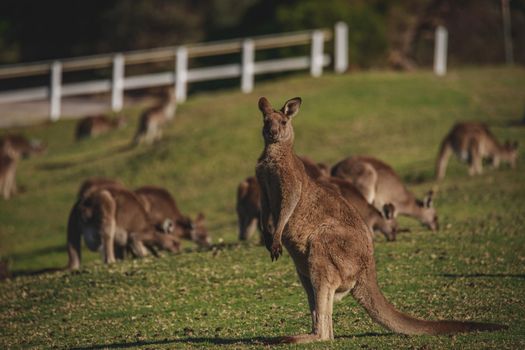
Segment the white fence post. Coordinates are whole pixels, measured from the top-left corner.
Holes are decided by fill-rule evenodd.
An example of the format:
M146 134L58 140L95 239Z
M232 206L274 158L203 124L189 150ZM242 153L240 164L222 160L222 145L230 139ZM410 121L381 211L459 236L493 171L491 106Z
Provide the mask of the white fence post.
M313 77L318 77L322 74L323 66L324 36L322 31L317 30L312 33L311 56L310 68L310 72Z
M335 26L334 54L335 58L334 68L335 72L340 74L345 72L348 68L348 25L343 22L338 22Z
M51 76L50 99L50 117L52 121L56 121L59 119L61 112L61 96L62 68L62 64L58 61L54 61L51 66Z
M242 70L241 85L241 89L243 93L248 93L252 92L254 84L254 70L255 48L254 43L252 39L247 39L243 41L242 52Z
M181 46L177 48L176 55L176 98L177 102L184 102L187 96L188 64L188 52L186 47Z
M123 108L124 86L124 56L120 53L113 56L113 65L112 88L112 101L111 99L112 110L115 112L119 112Z
M447 69L447 45L448 33L446 28L442 26L437 26L435 34L435 41L434 64L434 73L439 76L445 76Z

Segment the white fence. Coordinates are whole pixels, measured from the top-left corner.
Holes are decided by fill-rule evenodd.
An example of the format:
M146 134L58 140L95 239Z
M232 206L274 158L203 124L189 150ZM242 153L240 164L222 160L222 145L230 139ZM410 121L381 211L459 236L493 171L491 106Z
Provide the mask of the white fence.
M331 64L331 56L325 53L325 42L334 40L334 70L338 73L344 73L348 67L348 26L344 23L340 22L335 25L334 30L316 30L225 41L114 54L85 57L29 64L0 67L0 79L36 76L50 74L50 85L46 86L0 92L0 103L8 103L50 99L50 120L58 120L61 114L61 98L69 96L111 92L111 109L118 112L123 106L124 91L129 90L174 84L178 102L185 102L187 95L187 84L195 82L232 78L240 78L242 92L248 93L253 90L255 75L269 73L308 69L313 77L321 76L324 68ZM310 56L305 56L255 61L255 51L301 45L311 45ZM112 78L108 79L74 83L62 84L63 72L87 70L112 67ZM142 75L125 76L125 66L136 64L171 61L176 64L173 71ZM194 68L189 68L190 58L221 55L241 53L241 62L237 63L217 66Z

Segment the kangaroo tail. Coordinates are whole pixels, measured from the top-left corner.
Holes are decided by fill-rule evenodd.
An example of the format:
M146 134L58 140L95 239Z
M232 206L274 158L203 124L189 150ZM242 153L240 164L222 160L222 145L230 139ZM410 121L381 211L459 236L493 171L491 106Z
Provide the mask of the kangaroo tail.
M397 310L382 294L377 284L375 266L370 266L372 267L363 272L352 291L354 298L362 305L373 320L393 332L411 335L429 334L430 335L449 334L465 332L482 331L494 331L508 328L507 326L498 324L460 321L449 320L443 321L431 321L414 318Z

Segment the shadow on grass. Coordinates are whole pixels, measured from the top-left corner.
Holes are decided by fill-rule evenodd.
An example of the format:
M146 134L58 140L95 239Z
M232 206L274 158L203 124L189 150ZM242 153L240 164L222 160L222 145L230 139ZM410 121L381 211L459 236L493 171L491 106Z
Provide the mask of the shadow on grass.
M68 269L64 268L42 268L44 269L30 270L14 270L10 272L10 276L11 278L15 278L25 276L36 276L44 274L49 274L66 271Z
M525 279L525 274L517 274L495 273L479 273L463 274L459 274L443 273L445 274L440 274L438 275L442 277L453 278L485 278L483 277L492 278L514 278Z
M9 255L9 258L16 260L23 259L27 259L36 256L40 255L44 255L58 253L64 253L66 252L66 248L65 244L59 244L61 245L49 246L45 247L26 252Z
M142 346L166 345L170 344L176 346L175 344L189 344L196 345L200 344L227 345L272 345L281 344L283 337L257 337L235 338L207 337L185 337L187 338L175 339L153 340L149 341L123 342L108 344L96 344L71 348L71 350L104 349L117 349L130 348ZM392 336L396 334L392 333L382 333L368 332L366 333L351 335L336 336L335 339L350 339L356 337L375 337Z

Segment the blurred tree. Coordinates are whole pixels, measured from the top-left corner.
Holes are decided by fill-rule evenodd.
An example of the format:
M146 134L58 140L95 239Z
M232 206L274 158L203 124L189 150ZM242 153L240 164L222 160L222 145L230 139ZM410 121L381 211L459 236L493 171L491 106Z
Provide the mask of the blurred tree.
M376 6L381 2L354 0L333 0L329 2L330 6L325 2L313 0L301 0L279 5L276 12L276 19L282 28L289 30L309 29L326 27L330 28L338 21L343 21L349 24L349 56L351 63L364 67L368 67L376 63L377 59L382 57L387 48L384 20Z
M100 22L105 29L105 35L101 37L97 46L98 51L107 51L141 49L202 41L205 36L205 1L181 0L177 1L161 0L136 0L132 1L122 0L113 0L113 5L102 14Z
M208 40L213 40L333 26L336 21L341 20L349 24L349 43L351 64L365 67L389 64L397 68L409 69L419 64L428 65L432 62L433 34L436 24L445 24L449 31L449 55L451 63L501 63L504 58L500 0L240 0L102 0L80 1L63 0L43 1L19 0L1 0L0 5L0 64L138 49ZM512 34L515 47L515 62L525 64L525 4L525 0L511 0Z
M9 37L8 32L11 25L9 21L4 19L0 19L0 62L9 63L14 63L18 61L19 53L19 49L17 44L12 42Z

